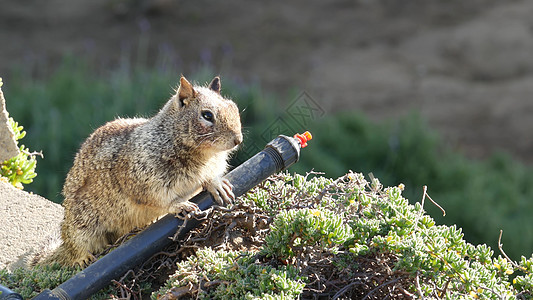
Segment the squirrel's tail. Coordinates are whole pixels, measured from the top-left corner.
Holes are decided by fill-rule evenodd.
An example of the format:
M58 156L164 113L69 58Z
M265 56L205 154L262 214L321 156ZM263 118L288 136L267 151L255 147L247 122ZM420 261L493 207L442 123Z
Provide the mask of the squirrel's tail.
M29 266L44 265L50 265L57 263L62 266L74 267L78 266L84 268L94 260L94 258L89 252L77 251L78 249L67 244L59 238L52 240L44 247L40 251L36 253L30 261Z
M52 264L57 261L61 256L64 249L61 238L59 233L56 233L51 236L34 252L32 256L28 261L28 266L33 267L37 265L45 265Z

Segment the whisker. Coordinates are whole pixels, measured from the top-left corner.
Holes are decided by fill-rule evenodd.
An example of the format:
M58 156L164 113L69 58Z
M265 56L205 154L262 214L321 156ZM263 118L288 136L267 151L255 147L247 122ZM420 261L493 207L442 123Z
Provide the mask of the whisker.
M210 132L212 133L200 134L196 136L198 137L202 137L209 136L214 134L214 132Z
M210 136L214 134L215 133L206 133L208 134L198 135L198 137L203 137L192 150L194 151L195 150L199 148L199 146L201 146L203 142L207 140Z

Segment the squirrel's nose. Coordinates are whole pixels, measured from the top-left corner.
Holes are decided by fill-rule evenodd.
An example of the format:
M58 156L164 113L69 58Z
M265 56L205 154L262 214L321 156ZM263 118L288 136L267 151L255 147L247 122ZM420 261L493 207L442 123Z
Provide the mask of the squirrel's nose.
M242 134L238 134L234 139L235 146L240 145L238 144L242 143L243 139Z

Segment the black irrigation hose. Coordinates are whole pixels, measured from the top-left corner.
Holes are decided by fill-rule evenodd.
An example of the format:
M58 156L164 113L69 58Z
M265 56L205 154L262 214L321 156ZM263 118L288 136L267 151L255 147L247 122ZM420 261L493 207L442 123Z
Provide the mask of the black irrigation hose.
M183 221L170 214L162 218L122 245L97 261L53 290L46 290L32 299L38 300L47 299L85 299L109 284L111 280L117 278L135 266L141 264L163 248L171 243L171 239L183 223ZM273 140L260 152L227 174L226 178L232 183L235 196L240 196L271 175L287 168L298 161L301 147L306 147L306 141L311 139L310 134L306 134L289 137L281 135ZM202 192L190 200L198 205L201 210L205 210L214 205L214 200L208 192ZM180 231L179 238L183 238L190 230L198 226L201 220L189 219Z

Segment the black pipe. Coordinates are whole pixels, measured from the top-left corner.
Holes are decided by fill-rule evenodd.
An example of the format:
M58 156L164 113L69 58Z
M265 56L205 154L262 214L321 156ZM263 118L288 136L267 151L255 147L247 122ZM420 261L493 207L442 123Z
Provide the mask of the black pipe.
M0 300L22 300L23 298L20 294L16 293L8 288L2 285L0 285Z
M85 269L53 290L46 290L32 299L60 299L64 300L73 299L85 299L109 284L111 280L117 278L135 266L145 261L172 242L171 238L183 224L183 220L169 214L148 227L140 233L107 255L103 257ZM240 196L271 175L287 168L298 161L301 145L305 146L305 140L280 135L269 143L263 150L224 176L232 183L235 196ZM215 204L214 200L210 193L202 192L190 200L198 204L200 210L206 210ZM189 219L180 231L179 238L183 238L190 230L198 226L201 220Z

